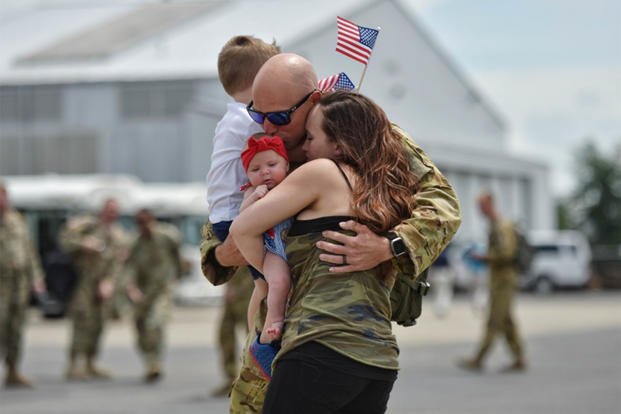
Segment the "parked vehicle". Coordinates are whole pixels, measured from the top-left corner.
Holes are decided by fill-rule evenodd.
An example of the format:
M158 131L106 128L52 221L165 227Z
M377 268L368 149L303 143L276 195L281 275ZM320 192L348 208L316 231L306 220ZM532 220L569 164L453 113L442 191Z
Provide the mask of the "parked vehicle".
M590 277L591 249L585 236L579 231L534 231L529 233L529 242L535 250L535 254L530 271L521 277L521 287L532 290L538 293L545 294L550 293L557 288L581 288L585 287Z

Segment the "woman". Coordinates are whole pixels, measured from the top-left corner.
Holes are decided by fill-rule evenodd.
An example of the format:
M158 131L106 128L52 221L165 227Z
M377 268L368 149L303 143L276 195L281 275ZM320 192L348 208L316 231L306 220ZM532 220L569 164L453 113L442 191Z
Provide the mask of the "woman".
M409 162L403 152L402 137L394 132L384 112L368 98L351 92L337 92L323 97L311 111L306 122L307 138L304 148L310 161L298 168L263 198L241 213L230 229L238 248L251 265L260 268L263 260L263 232L284 219L294 215L295 219L286 240L286 251L291 272L293 288L286 316L281 346L264 406L264 413L346 413L383 413L398 370L398 348L391 330L389 293L395 278L389 272L390 266L382 266L363 272L330 274L330 265L320 261L316 242L322 239L322 230L339 230L338 222L354 218L380 234L389 230L404 219L409 218L414 199L411 189L416 186Z

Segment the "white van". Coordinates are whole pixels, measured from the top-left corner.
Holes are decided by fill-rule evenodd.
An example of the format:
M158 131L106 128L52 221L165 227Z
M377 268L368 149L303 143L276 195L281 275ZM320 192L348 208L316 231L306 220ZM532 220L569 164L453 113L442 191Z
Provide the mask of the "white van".
M590 270L591 252L589 244L586 238L581 232L566 230L560 231L533 231L528 234L529 243L535 249L535 253L530 271L521 278L522 286L527 289L532 289L536 292L544 294L552 292L556 288L581 288L585 287L590 277Z

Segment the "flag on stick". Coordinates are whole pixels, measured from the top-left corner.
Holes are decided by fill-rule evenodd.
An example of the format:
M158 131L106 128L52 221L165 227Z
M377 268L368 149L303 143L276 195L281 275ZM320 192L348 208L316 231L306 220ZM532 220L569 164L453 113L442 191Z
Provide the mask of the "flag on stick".
M348 76L343 72L330 76L329 77L322 79L318 82L318 87L321 91L326 92L340 90L344 90L349 91L355 89L355 86Z
M337 40L336 51L343 54L348 57L361 63L367 65L378 34L379 30L369 28L360 26L337 15Z

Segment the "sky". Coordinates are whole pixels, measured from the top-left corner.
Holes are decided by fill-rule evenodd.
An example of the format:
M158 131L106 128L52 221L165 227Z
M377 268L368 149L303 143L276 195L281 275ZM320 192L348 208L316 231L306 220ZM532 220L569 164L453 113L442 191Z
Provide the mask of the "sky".
M621 150L621 0L408 0L408 4L415 12L418 20L426 31L481 93L506 120L510 151L547 162L550 167L552 188L556 196L567 196L575 186L575 153L587 138L592 138L603 153L612 155Z

